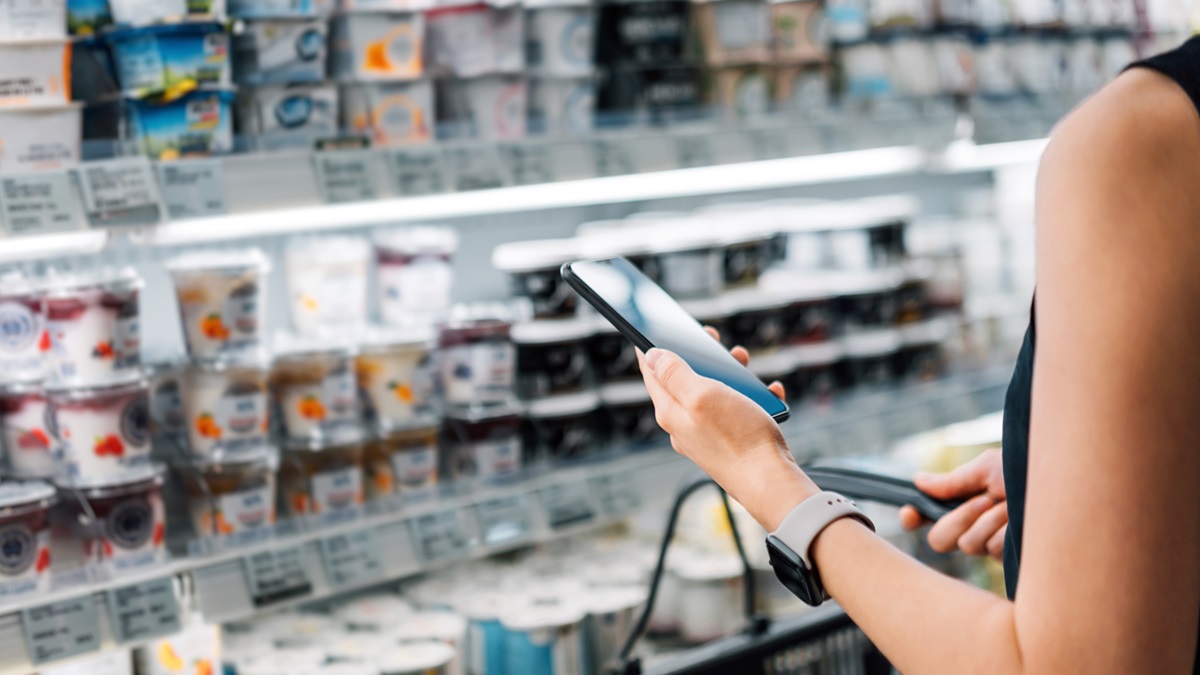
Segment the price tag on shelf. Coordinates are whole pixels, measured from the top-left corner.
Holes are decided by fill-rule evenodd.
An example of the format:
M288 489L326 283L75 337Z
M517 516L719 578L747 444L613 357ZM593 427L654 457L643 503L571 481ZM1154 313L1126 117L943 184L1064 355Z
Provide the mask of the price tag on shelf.
M386 156L396 192L401 195L410 196L441 193L447 191L441 155L433 148L423 149L414 148L389 152Z
M484 500L475 506L484 544L494 546L522 540L533 534L532 510L525 494L518 494Z
M378 198L374 165L374 154L368 150L336 150L316 152L313 156L314 168L317 184L325 203L337 203L370 200Z
M163 577L158 579L108 591L107 596L109 611L117 640L122 643L160 637L177 633L182 629L173 578Z
M601 177L608 176L627 175L635 172L635 167L632 157L627 148L614 140L599 139L592 142L592 155L594 159L596 174Z
M596 176L595 165L592 154L594 149L590 142L574 140L555 142L549 145L548 152L552 166L552 174L556 180L573 180L591 178Z
M69 174L64 171L35 174L0 177L0 225L9 235L26 235L50 233L76 229L76 212Z
M506 183L504 171L499 153L494 145L472 145L445 147L444 156L455 191L468 191L503 187Z
M696 134L687 134L676 137L676 147L679 167L684 168L710 166L715 163L715 154L707 136Z
M594 477L589 480L593 492L602 512L609 517L622 517L636 510L641 504L640 494L637 489L636 478L631 470L618 473Z
M171 219L182 219L227 214L226 191L222 162L217 159L207 158L166 162L161 162L157 165L158 175L168 215Z
M97 651L101 643L98 613L93 596L87 595L79 597L22 610L21 619L27 647L32 664L36 665Z
M442 511L420 515L411 520L417 550L424 562L435 563L459 560L466 557L470 551L472 542L464 530L458 509L450 509Z
M552 165L549 149L545 144L528 143L530 144L511 144L503 147L502 152L510 170L510 174L515 185L525 185L546 183L554 181Z
M331 588L336 590L382 580L385 572L380 544L375 529L363 529L344 534L332 536L320 540L320 548L328 581Z
M252 601L257 609L288 600L309 595L314 590L308 573L306 550L299 545L260 553L246 557L243 561L249 590Z
M154 170L148 159L143 156L86 163L76 170L85 211L93 227L135 226L156 224L162 220L163 213Z
M589 493L588 484L583 480L576 480L552 485L542 489L539 493L547 517L547 521L551 528L557 529L589 522L595 518L595 512Z
M750 145L753 158L759 160L776 159L788 156L788 141L785 130L779 129L748 129L745 135Z

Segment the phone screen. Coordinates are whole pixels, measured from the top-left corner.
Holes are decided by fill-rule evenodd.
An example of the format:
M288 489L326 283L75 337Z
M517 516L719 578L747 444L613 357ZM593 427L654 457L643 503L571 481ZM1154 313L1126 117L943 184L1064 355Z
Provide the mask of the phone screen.
M785 419L789 409L759 379L733 358L723 346L704 331L703 327L666 292L624 258L569 263L569 282L611 322L640 348L659 347L676 353L700 375L720 381L751 399L778 420ZM627 328L608 315L607 308L629 324ZM627 333L630 326L639 336ZM639 344L638 336L644 339L644 344Z

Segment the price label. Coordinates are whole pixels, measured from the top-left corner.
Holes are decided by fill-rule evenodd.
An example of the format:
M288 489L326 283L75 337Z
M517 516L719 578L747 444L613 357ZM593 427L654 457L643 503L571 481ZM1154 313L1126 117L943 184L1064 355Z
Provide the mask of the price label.
M602 512L611 517L619 517L627 515L637 509L641 503L640 495L637 490L636 479L632 472L623 472L616 474L595 477L590 479L592 489Z
M318 187L326 203L335 203L370 200L378 198L375 179L373 152L363 150L317 152L313 157L314 167Z
M101 643L98 614L93 597L89 595L22 610L22 622L26 643L32 664L36 665L97 651Z
M255 606L261 608L277 603L311 594L313 589L307 567L307 557L303 548L297 546L259 553L245 558L244 563L250 595Z
M505 183L504 173L498 151L493 145L484 146L459 146L446 148L444 156L448 170L452 178L454 189L458 191L467 191L503 187Z
M633 174L635 168L633 160L627 149L614 141L608 140L594 140L592 144L592 154L594 159L596 175L601 176L612 176Z
M64 171L38 174L8 176L0 178L0 223L9 235L39 234L76 229L76 213L69 175Z
M512 495L482 501L476 505L476 511L481 528L484 543L490 546L500 545L524 539L533 533L532 511L525 495Z
M169 576L130 586L111 590L107 594L109 610L117 640L123 642L155 638L177 633L182 629L173 579Z
M684 135L676 139L679 166L683 168L710 166L715 163L715 154L707 136L693 135Z
M86 164L77 170L84 207L92 227L132 226L156 224L162 220L162 210L154 170L146 157L134 157Z
M158 175L169 217L173 219L183 219L224 214L228 212L222 162L216 159L198 159L161 163L157 165Z
M441 193L446 190L441 157L435 150L412 150L394 151L387 155L389 168L398 194L405 195L417 195Z
M381 549L376 532L370 529L364 529L349 533L325 538L320 541L320 547L329 584L334 590L379 581L385 576Z
M465 532L457 508L448 510L421 515L411 520L417 549L426 563L443 562L462 559L469 554L472 542Z
M549 486L540 491L540 496L547 515L547 521L552 528L557 529L588 522L594 519L595 513L590 497L587 482L579 480Z
M553 182L552 163L549 150L545 145L537 144L515 144L504 146L502 151L510 168L510 174L515 185L526 185Z
M753 129L747 131L747 136L754 158L759 160L776 159L788 156L788 142L785 134L782 130L772 129Z

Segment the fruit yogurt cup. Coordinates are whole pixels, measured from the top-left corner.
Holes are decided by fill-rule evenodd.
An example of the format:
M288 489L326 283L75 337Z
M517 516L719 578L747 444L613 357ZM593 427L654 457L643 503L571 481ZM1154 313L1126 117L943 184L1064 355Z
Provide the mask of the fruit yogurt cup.
M111 572L122 572L153 567L161 564L165 557L166 516L162 493L164 475L161 467L148 465L133 473L129 473L122 477L83 481L76 481L68 492L81 496L96 519L93 528L86 508L77 500L73 498L75 521L79 527L78 541L82 544L84 557L97 561Z
M56 501L55 490L48 484L36 481L6 481L0 485L0 599L49 591L51 562L50 541L50 510Z
M366 489L369 497L373 499L393 494L410 494L427 490L436 485L438 476L438 428L434 419L426 425L379 435L367 444L365 454Z
M148 383L139 379L128 383L89 387L48 390L52 434L61 445L60 478L66 481L88 482L103 480L120 480L135 472L142 472L149 466L151 447L149 419Z
M210 363L191 365L181 377L183 407L186 418L189 445L192 456L216 459L231 457L255 451L269 445L269 420L268 371L265 363Z
M288 242L285 253L285 268L290 309L293 325L299 333L310 335L343 331L365 325L367 321L367 276L370 263L371 250L367 240L358 237L327 236L295 238Z
M347 347L324 342L284 337L277 342L277 356L272 368L271 381L272 397L285 436L289 439L333 443L359 440L363 437L353 351Z
M41 385L27 384L0 388L0 423L3 429L3 445L6 457L5 466L8 475L23 478L52 478L58 472L54 453L56 444L53 434L53 422L45 393Z
M280 466L279 484L284 506L292 516L323 514L351 509L362 505L365 499L363 475L364 446L357 442L333 446L323 446L318 443L300 441L288 444Z
M49 346L50 380L59 384L88 385L135 379L139 376L140 360L139 293L144 283L131 268L108 270L92 274L66 276L50 280L44 293L42 306L45 312Z
M436 412L437 405L434 399L436 334L432 328L414 328L407 330L372 330L367 332L360 352L355 359L355 367L359 389L363 396L368 418L376 429L382 432L409 427Z
M45 376L45 352L49 351L49 339L45 331L45 317L38 290L34 284L17 274L0 275L0 383L9 383L39 381Z
M173 280L188 354L195 362L231 357L246 358L261 355L265 348L264 332L266 321L266 275L270 267L267 259L259 249L248 249L240 251L211 251L195 252L175 257L166 263Z
M233 460L218 462L207 460L193 460L188 467L182 467L178 471L187 494L192 523L197 536L204 537L236 535L260 529L274 524L276 520L276 472L279 466L279 455L273 448L263 447Z
M446 401L450 406L472 406L500 404L512 398L515 366L515 351L510 339L511 324L506 320L498 318L481 318L455 320L441 326L439 338L441 382Z
M373 239L375 249L381 319L386 323L396 325L415 323L427 323L444 317L449 310L453 278L452 257L458 247L458 236L454 229L445 227L422 226L378 231Z

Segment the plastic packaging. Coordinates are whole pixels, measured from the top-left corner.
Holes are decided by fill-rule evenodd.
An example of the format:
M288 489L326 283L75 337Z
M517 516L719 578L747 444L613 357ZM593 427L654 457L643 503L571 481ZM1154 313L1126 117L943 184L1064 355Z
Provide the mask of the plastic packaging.
M348 348L321 342L281 338L271 376L271 387L276 408L284 435L291 439L331 443L357 441L362 438L357 382L353 362L354 353Z
M666 443L668 438L657 422L652 401L644 384L639 381L631 381L604 385L599 392L603 405L606 424L610 434L610 442L616 445L626 445L632 448L645 448Z
M436 415L439 407L434 397L435 379L435 357L433 351L436 340L436 333L430 328L416 328L402 331L390 330L373 330L367 334L362 348L355 361L358 384L364 398L365 415L379 430L386 431L408 427Z
M68 29L71 35L86 36L94 35L98 30L112 24L112 18L108 0L67 0L68 15L67 20Z
M590 664L583 634L584 610L569 604L533 605L509 610L500 617L507 634L505 650L507 667L507 672L543 675L553 675L560 672L577 673L589 672Z
M145 375L149 382L149 396L150 418L155 437L165 439L170 452L176 452L185 449L187 445L187 418L183 405L182 382L182 365L173 359L153 363L145 369Z
M71 101L71 83L70 78L71 44L63 40L46 40L33 42L0 43L0 108L27 107L64 106Z
M276 472L279 466L278 453L272 448L263 447L231 461L193 461L189 467L178 469L187 496L194 530L197 536L205 537L234 535L273 525L276 518Z
M426 490L436 485L438 476L438 426L423 426L399 430L377 436L367 444L365 464L367 494L373 499L396 493L411 494Z
M431 66L459 77L475 77L488 74L521 72L524 67L524 16L520 7L499 8L483 4L475 4L436 10L428 14L428 28L430 44Z
M528 91L525 79L517 76L507 75L489 75L470 79L454 80L447 83L446 94L440 101L444 104L440 113L441 117L460 124L464 133L469 129L476 138L491 140L521 139L526 135Z
M19 383L40 381L46 375L44 352L49 350L49 338L45 326L45 316L38 288L19 275L7 274L0 277L0 383Z
M680 635L687 643L698 644L728 635L741 621L741 566L736 557L708 554L685 558L673 569L679 580L679 605Z
M424 641L399 645L394 649L378 656L374 663L379 675L449 675L449 665L454 658L455 652L450 646L438 642Z
M516 349L516 392L523 398L538 398L581 391L589 384L590 378L587 355L587 338L593 333L593 322L577 319L553 321L537 321L514 325L511 330L511 337Z
M412 80L420 78L424 72L424 42L425 24L421 14L401 13L350 13L336 17L330 25L331 44L330 73L336 79L348 81L395 80Z
M582 243L574 239L551 239L500 244L493 252L492 263L496 268L510 274L510 285L513 295L528 299L533 305L534 319L563 318L573 316L578 302L576 294L561 277L560 268L563 263L572 261L579 257Z
M86 557L98 556L102 565L116 572L147 569L161 564L165 556L166 519L162 495L163 473L158 467L145 466L119 480L90 480L80 490L100 525L98 538L88 525L86 513L73 496L64 498L71 501L78 528L77 536L83 545L83 552Z
M528 421L525 443L526 457L536 461L548 460L552 462L585 458L598 448L598 411L600 399L593 391L551 397L525 402Z
M528 38L531 70L547 75L558 76L589 76L594 69L593 52L595 25L594 9L585 3L578 6L552 6L531 8L527 9Z
M50 341L49 358L51 380L61 384L89 384L126 380L137 376L140 365L139 292L144 283L130 268L88 274L61 277L49 280L42 298Z
M596 89L593 77L560 78L552 77L545 77L530 80L528 84L529 92L529 120L540 119L540 126L529 129L550 133L585 133L591 131L593 127L596 98Z
M335 85L276 85L242 89L236 100L236 111L240 133L258 136L259 145L266 150L295 149L310 149L318 138L336 136L338 129L339 96Z
M427 143L433 140L435 131L434 97L433 86L429 81L412 82L383 82L346 84L341 87L342 116L348 126L357 133L364 133L370 136L374 145L407 145Z
M270 444L268 373L266 364L211 363L193 365L185 371L181 379L183 409L186 416L190 451L193 456L214 459L225 459L258 451Z
M235 35L233 42L234 73L239 84L264 85L274 84L315 83L325 79L327 26L324 20L251 20L243 31Z
M191 359L203 361L224 358L257 358L265 353L266 296L265 291L269 262L259 249L248 249L240 251L210 251L185 254L167 261L167 268L172 276L186 344Z
M309 335L334 332L341 334L367 323L367 274L371 252L368 241L357 237L329 236L319 237L294 238L289 241L285 253L285 268L290 309L293 324L299 333Z
M144 27L117 31L108 35L122 91L134 98L166 92L170 97L197 85L226 86L230 84L229 39L221 25L214 23L180 23ZM160 3L150 3L146 6L158 7Z
M497 406L490 409L458 412L448 412L444 420L441 439L443 473L450 479L474 478L489 479L513 474L522 468L521 433L522 419L518 408L510 406Z
M196 90L168 103L153 102L148 100L132 100L128 102L132 135L139 140L141 153L159 160L171 160L183 157L202 157L227 153L233 150L232 92L225 90Z
M385 230L375 232L374 240L381 319L391 325L430 324L445 317L449 310L453 280L452 257L458 246L457 231L447 227L418 226Z
M307 443L295 443L287 446L280 468L279 483L282 500L291 515L322 514L353 508L362 505L365 499L363 475L364 449L362 443L353 443L324 447Z
M46 592L50 586L51 555L50 546L50 509L56 501L55 490L48 484L33 481L27 482L7 481L0 485L0 599Z
M147 382L141 378L127 383L69 389L50 389L47 393L53 432L62 449L61 469L63 478L78 482L121 480L133 473L143 471L149 463L151 447Z
M724 287L724 249L719 235L710 229L702 226L702 221L682 219L677 221L666 221L653 223L645 234L650 239L653 250L659 256L662 275L661 286L675 298L700 298L717 296Z
M22 478L53 478L58 471L54 453L53 421L45 392L39 384L18 384L0 388L0 424L3 430L3 446L5 453L6 475Z
M439 339L441 382L447 404L454 406L473 406L502 403L512 398L515 366L515 351L510 339L510 324L504 319L480 319L453 320L441 327Z

